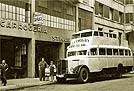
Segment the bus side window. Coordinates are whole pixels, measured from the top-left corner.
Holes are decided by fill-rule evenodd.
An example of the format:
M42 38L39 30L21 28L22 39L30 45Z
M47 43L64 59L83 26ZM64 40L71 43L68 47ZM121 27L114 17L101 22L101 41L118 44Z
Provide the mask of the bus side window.
M116 34L113 34L113 38L116 38Z
M112 55L112 49L107 49L107 55Z
M129 49L129 56L131 56L131 53Z
M109 34L109 37L112 38L112 34Z
M107 37L108 37L108 33L104 33L104 36Z
M113 49L113 53L114 55L118 55L118 49Z
M104 48L100 48L99 51L99 55L105 55L106 53L105 54L105 49Z
M124 50L123 49L119 49L119 53L120 55L124 55Z
M125 56L128 56L128 50L125 50Z
M90 50L91 54L92 55L97 55L97 48L93 48Z
M99 32L99 36L103 36L103 32Z
M96 31L94 31L94 36L98 36L98 32Z

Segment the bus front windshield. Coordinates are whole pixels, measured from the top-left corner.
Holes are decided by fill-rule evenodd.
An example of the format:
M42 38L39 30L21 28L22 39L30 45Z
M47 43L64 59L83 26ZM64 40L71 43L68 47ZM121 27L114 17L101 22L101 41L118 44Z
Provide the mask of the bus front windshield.
M86 55L87 51L88 50L82 50L80 51L74 51L68 52L68 57L71 56L84 55Z
M80 38L80 34L74 34L73 36L72 34L72 39Z

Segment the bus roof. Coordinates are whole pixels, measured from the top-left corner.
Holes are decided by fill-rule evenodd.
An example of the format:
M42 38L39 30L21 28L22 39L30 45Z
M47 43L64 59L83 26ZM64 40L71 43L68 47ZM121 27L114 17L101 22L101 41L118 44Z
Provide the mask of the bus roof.
M89 32L93 32L96 31L105 33L114 34L116 33L112 32L107 32L95 30L87 29L85 30L84 30L77 32L76 32L71 35L78 34Z
M97 31L97 30L85 29L87 30L83 30L72 34L78 34L88 32L93 31Z

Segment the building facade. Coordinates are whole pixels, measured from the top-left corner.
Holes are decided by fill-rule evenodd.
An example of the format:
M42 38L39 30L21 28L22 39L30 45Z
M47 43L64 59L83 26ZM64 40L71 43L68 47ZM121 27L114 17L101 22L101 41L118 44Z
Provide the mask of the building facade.
M133 51L134 49L134 43L133 39L134 35L133 33L134 27L134 0L102 0L78 0L79 2L77 4L78 7L84 9L84 10L92 12L93 16L92 23L92 28L90 29L94 29L99 31L112 32L116 33L119 40L119 45L123 46L127 44L129 44L129 46ZM128 43L123 41L124 40L128 40ZM77 29L77 30L81 30L82 28L81 29ZM80 22L79 20L78 22Z
M10 74L8 78L30 77L38 77L38 64L43 56L49 65L51 60L55 62L61 58L64 58L66 54L66 49L69 44L71 34L76 31L75 30L75 20L76 12L75 7L73 2L69 2L67 1L65 2L61 0L9 0L0 0L0 62L2 61L1 60L5 59L10 68L8 74Z
M125 39L129 40L129 46L134 50L134 39L133 41L134 33L133 34L134 26L134 0L106 0L91 0L0 0L0 62L4 58L9 65L10 69L8 73L10 74L8 78L31 77L38 77L38 64L42 57L44 57L48 64L49 64L52 59L55 63L61 58L66 57L66 51L69 44L72 33L86 29L94 29L99 31L114 32L118 35L119 45L126 45L123 41Z

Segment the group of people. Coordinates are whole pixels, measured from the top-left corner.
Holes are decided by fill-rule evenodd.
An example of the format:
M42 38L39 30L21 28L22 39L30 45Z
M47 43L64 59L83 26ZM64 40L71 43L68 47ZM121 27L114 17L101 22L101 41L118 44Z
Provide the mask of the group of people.
M54 61L50 61L50 65L49 66L43 57L41 61L40 61L38 65L39 71L39 78L41 82L42 80L45 81L47 77L49 77L50 75L51 81L54 81L54 77L56 74L56 67L53 62ZM48 71L45 69L49 69L49 72L45 72ZM48 76L48 74L49 74L49 75Z
M38 65L39 69L39 77L41 82L42 80L45 81L45 78L49 76L47 74L46 76L46 72L45 72L48 67L49 69L49 75L51 77L51 81L54 81L54 77L56 72L56 67L53 62L52 60L50 63L50 64L49 66L43 57L42 59L39 63ZM2 83L3 86L6 86L7 82L6 78L6 74L8 70L8 65L5 60L2 60L2 63L0 65L0 76Z
M3 86L6 86L7 82L6 78L6 74L8 69L8 64L4 61L6 60L2 60L2 63L0 65L0 76L2 83Z

